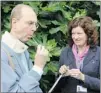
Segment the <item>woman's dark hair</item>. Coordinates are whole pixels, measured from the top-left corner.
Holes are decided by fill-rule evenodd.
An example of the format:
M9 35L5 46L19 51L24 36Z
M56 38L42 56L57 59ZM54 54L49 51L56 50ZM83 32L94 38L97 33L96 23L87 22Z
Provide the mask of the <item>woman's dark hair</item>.
M85 17L80 17L76 18L69 23L69 25L68 29L69 27L68 32L68 43L70 46L71 48L73 44L74 43L72 39L72 29L78 27L78 26L82 27L84 31L87 36L88 40L87 38L87 44L91 46L89 47L93 47L97 45L98 41L98 32L96 31L96 27L94 23L93 22L92 18L91 17L83 16Z

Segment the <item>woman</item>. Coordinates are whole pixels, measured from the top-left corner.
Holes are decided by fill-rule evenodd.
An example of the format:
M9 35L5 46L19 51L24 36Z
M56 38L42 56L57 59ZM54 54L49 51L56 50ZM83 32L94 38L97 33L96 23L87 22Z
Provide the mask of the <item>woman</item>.
M69 27L68 33L69 35L69 46L64 49L61 54L60 59L60 67L59 72L65 76L65 77L62 78L62 83L64 86L61 85L61 93L100 93L100 49L97 45L98 36L95 25L94 25L93 21L90 17L84 16L86 17L80 17L75 19L70 22ZM69 69L67 68L68 66L69 68Z

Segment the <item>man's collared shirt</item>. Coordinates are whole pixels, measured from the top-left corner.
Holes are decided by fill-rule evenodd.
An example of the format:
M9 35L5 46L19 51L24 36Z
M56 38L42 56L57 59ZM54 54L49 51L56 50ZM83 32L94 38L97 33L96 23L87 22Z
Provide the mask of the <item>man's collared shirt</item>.
M21 57L21 61L22 61L24 66L27 72L28 70L28 68L26 59L24 53L28 48L28 46L27 46L19 40L11 35L10 33L6 31L2 36L1 42L2 41L3 42L9 47L16 53L20 53L22 56ZM39 67L35 65L34 65L32 69L38 73L40 75L44 74L43 73L43 70Z

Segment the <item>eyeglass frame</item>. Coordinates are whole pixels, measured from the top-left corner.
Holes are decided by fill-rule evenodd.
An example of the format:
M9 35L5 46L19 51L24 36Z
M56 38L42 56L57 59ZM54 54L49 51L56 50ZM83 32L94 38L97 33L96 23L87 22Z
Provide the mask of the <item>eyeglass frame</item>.
M35 25L37 30L39 26L39 23L38 22L28 21L29 22L25 22L30 26Z

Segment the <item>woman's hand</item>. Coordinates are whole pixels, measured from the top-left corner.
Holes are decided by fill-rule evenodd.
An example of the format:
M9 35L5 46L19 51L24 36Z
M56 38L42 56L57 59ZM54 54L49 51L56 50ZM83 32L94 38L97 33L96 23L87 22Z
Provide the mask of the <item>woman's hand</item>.
M71 69L70 71L69 69L69 74L70 76L83 81L85 80L85 77L83 73L78 69Z
M60 67L59 72L61 74L65 76L70 76L83 81L85 80L85 75L78 69L69 69L69 66L64 65Z
M60 67L59 72L61 74L65 76L68 76L69 75L68 70L69 72L69 66L64 65Z

